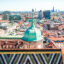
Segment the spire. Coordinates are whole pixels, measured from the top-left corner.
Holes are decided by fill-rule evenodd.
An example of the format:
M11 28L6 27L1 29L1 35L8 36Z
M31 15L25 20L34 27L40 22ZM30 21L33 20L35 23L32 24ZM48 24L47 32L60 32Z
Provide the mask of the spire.
M34 9L32 9L32 22L31 27L35 27L34 22Z
M34 20L34 9L32 9L32 23Z

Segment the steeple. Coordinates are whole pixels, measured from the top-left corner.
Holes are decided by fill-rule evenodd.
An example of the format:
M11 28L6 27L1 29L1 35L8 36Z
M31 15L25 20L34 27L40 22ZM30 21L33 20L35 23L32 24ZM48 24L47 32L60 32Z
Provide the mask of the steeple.
M32 23L34 23L34 10L32 8Z
M35 27L34 22L34 9L32 9L32 20L31 27Z

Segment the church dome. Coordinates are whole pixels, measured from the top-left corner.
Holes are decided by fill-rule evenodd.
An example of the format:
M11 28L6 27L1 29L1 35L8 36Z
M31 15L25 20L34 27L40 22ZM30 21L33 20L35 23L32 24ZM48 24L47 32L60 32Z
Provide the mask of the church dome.
M40 30L39 29L35 27L34 22L35 22L34 18L33 14L34 16L34 11L32 9L32 22L31 20L32 23L30 27L26 30L23 37L22 36L22 40L30 42L37 41L39 41L43 39L43 35L42 35ZM36 21L37 23L37 20Z
M39 41L43 39L43 35L42 35L40 30L39 29L35 27L34 23L32 22L31 26L26 30L23 37L22 36L22 40L30 42L35 41Z

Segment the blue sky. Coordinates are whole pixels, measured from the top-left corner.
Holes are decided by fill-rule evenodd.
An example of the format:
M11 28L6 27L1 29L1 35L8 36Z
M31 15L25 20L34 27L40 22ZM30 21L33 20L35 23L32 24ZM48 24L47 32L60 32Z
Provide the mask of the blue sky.
M30 11L32 9L36 9L37 11L41 9L42 10L49 10L53 8L54 5L55 9L64 10L64 0L0 0L0 11L8 10L9 12L9 10L12 11Z

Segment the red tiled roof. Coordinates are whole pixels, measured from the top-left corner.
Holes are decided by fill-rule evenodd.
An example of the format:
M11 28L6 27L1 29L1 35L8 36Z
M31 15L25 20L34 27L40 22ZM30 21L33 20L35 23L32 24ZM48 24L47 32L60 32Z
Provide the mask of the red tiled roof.
M50 42L46 48L51 48L49 47L56 48L56 46L51 42Z
M22 24L22 21L19 21L18 24Z
M9 20L0 20L0 22L9 22Z
M64 38L62 37L60 38L56 37L52 37L48 39L55 40L64 40Z

